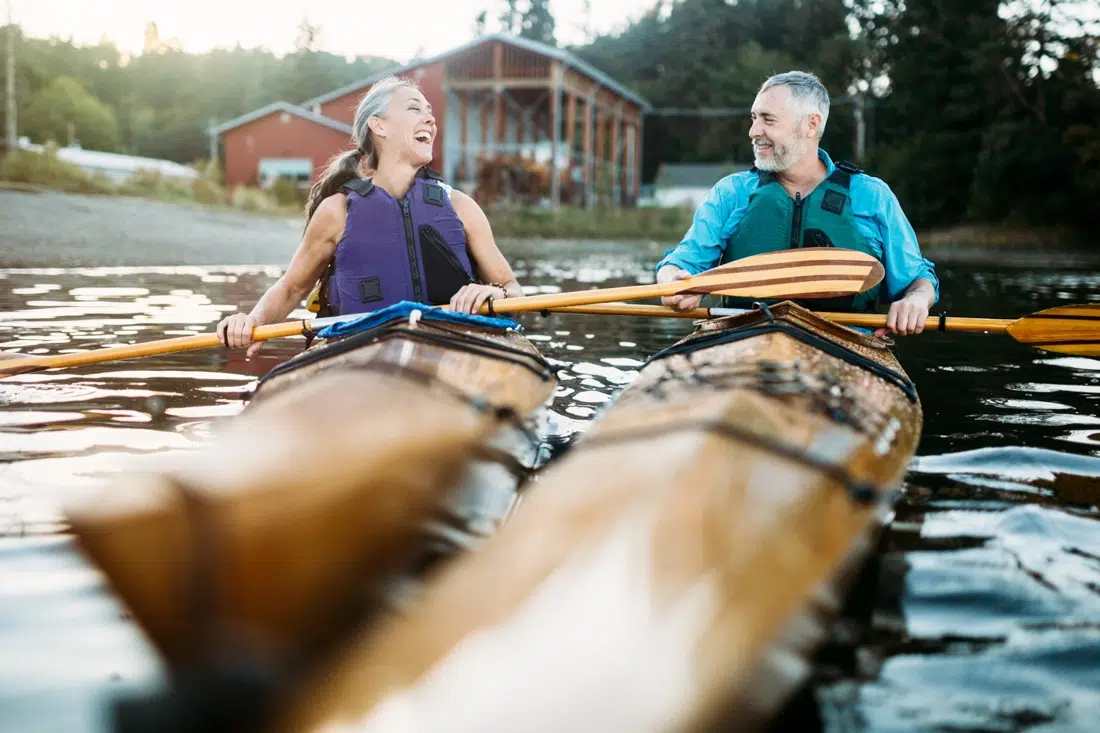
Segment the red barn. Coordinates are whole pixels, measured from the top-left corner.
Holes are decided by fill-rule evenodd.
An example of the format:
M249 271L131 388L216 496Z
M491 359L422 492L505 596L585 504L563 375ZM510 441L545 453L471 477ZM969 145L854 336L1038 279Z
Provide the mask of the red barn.
M549 182L549 199L553 206L564 200L591 205L598 195L615 204L636 202L640 182L642 119L650 104L640 96L570 53L545 44L495 33L439 55L369 77L296 105L281 101L220 125L213 131L221 137L226 186L267 185L278 176L290 176L304 183L316 179L332 156L351 147L351 124L358 101L374 82L388 74L415 80L433 107L439 129L432 164L448 181L473 194L477 189L480 167L489 161L514 160L545 172Z

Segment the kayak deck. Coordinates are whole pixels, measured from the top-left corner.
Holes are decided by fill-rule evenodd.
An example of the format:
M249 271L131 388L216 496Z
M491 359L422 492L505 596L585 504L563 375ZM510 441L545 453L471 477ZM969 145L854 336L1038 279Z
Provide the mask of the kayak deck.
M548 468L505 527L475 552L447 567L410 611L364 632L285 707L278 731L318 731L348 725L360 730L709 730L722 726L748 730L772 713L806 668L790 661L812 649L839 602L840 583L879 526L918 442L922 417L915 390L883 342L825 321L790 303L703 324L691 337L654 358L572 451Z

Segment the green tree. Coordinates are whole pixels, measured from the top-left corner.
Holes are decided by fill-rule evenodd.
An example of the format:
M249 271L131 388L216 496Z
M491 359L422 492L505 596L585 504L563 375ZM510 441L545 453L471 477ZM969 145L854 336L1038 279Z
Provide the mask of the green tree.
M1033 8L1008 18L1008 39L1000 48L1002 55L999 65L1004 92L994 110L996 117L984 131L977 157L967 213L971 219L1029 224L1058 223L1091 228L1094 203L1100 194L1100 134L1095 121L1100 118L1100 93L1095 78L1100 40L1087 34L1072 35L1072 26L1050 22L1058 3L1050 3L1038 14Z
M886 0L880 12L864 18L865 31L876 41L879 67L889 75L890 93L879 105L877 122L879 143L872 151L871 168L890 183L913 222L920 226L955 224L965 219L983 136L1004 100L1005 89L998 65L1005 60L999 48L1006 38L1004 22L998 17L999 0L960 0L946 5L936 0Z
M556 45L555 32L555 20L549 8L549 0L529 0L528 5L521 18L520 31L519 36L551 45Z
M60 144L68 144L70 131L83 147L94 150L117 151L121 148L118 122L112 109L96 98L90 95L76 79L68 76L58 76L35 94L29 101L21 115L21 127L29 137L38 142L54 141Z
M518 0L504 0L503 8L498 18L502 32L514 35L518 34L521 27L520 23L521 17L518 6Z
M656 0L642 17L616 36L602 36L574 52L600 69L646 96L657 107L743 109L742 115L711 118L685 117L653 117L646 119L642 178L651 178L660 162L721 161L751 162L748 111L759 85L772 74L797 68L817 73L837 101L826 130L825 146L835 157L852 158L854 131L850 109L840 104L853 82L859 45L849 36L845 0L741 0L736 4L720 0L682 0L674 4Z

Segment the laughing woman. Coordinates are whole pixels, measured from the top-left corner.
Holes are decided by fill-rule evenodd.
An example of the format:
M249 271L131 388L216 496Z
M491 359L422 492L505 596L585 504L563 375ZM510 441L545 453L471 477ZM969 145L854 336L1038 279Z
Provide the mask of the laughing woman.
M352 126L356 148L333 159L324 177L311 188L304 236L284 275L272 285L248 314L236 313L220 321L217 331L222 342L233 349L248 346L250 357L263 342L250 342L253 327L284 320L321 280L321 315L341 315L372 311L406 300L448 306L455 311L474 313L491 297L498 299L523 295L509 264L496 246L487 217L473 199L443 183L427 165L431 160L437 129L430 105L415 84L390 77L375 83L359 103ZM370 178L361 178L363 170L372 172Z

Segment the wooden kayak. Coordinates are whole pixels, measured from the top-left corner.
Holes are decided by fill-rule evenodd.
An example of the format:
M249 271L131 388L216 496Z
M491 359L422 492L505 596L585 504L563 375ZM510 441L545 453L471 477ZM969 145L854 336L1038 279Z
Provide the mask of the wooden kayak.
M246 410L226 423L210 446L163 470L122 476L97 496L66 511L80 544L102 570L172 668L198 670L229 658L275 669L292 663L371 605L395 597L389 579L493 532L509 511L517 484L534 461L534 438L521 422L547 400L556 384L552 369L527 339L500 319L471 318L459 323L401 314L376 318L363 331L347 326L271 371L259 384Z
M280 731L655 731L751 730L765 722L808 671L806 659L839 607L844 584L881 526L918 441L923 417L914 387L883 340L831 323L789 302L737 316L701 322L691 336L653 357L577 446L548 467L502 530L478 549L444 568L415 606L362 632L289 699L274 728Z

